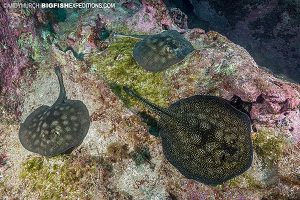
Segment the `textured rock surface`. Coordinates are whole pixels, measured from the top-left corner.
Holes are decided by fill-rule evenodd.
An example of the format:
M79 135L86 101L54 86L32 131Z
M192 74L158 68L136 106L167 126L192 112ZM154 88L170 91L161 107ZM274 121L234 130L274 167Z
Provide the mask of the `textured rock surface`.
M260 66L267 68L275 73L279 76L292 80L299 83L300 78L300 36L299 32L300 28L300 3L296 0L241 0L237 1L231 0L226 1L220 0L191 0L187 1L179 0L164 0L168 6L170 11L175 6L188 15L188 27L193 28L197 27L207 30L212 30L217 31L226 36L235 43L240 45L246 49Z
M82 145L70 154L48 159L36 155L24 150L18 140L19 123L15 121L0 121L0 198L17 199L52 199L59 198L72 199L76 198L121 199L199 199L203 198L236 199L299 199L300 193L300 152L300 116L299 112L300 92L300 85L280 80L258 66L245 49L231 42L225 37L215 32L206 33L200 29L193 29L186 32L184 36L198 49L182 62L158 74L148 74L139 69L129 52L136 40L110 38L104 41L99 40L97 34L101 26L113 31L135 34L146 30L148 34L160 32L166 24L175 27L161 2L143 1L143 7L130 14L123 9L79 11L79 16L67 15L66 21L52 23L56 30L55 38L48 43L52 36L40 37L41 48L35 48L36 55L32 67L39 70L32 71L28 67L17 80L23 84L15 86L20 92L22 107L21 120L42 104L51 105L58 94L58 85L52 66L59 64L62 68L68 98L81 100L85 103L90 113L91 127ZM135 88L147 98L162 106L167 105L177 99L197 94L207 94L220 96L229 100L234 94L240 96L243 100L254 102L251 114L253 121L252 139L255 152L251 168L245 173L217 187L211 187L185 178L164 158L160 140L149 134L149 127L138 116L134 107L128 108L131 99L124 99L118 88L112 85L113 80L120 84L126 83ZM70 45L74 50L61 51ZM47 35L46 31L41 26L39 31ZM21 19L27 18L22 15L15 15ZM84 53L83 60L77 56ZM144 108L139 104L139 110Z
M20 109L20 92L18 89L20 85L20 77L23 69L28 67L29 59L26 55L27 52L18 44L19 40L22 36L29 35L33 38L35 33L35 29L33 25L33 19L29 18L28 19L19 17L18 16L21 12L16 9L6 9L4 5L11 2L9 0L5 0L0 3L0 70L0 120L15 120L19 118L21 113ZM15 13L10 15L10 12Z

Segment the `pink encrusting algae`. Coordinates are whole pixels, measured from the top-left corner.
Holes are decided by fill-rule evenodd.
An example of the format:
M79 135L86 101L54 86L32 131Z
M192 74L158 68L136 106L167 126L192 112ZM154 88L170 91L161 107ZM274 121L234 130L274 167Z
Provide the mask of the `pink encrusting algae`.
M20 23L21 19L10 13L14 12L12 8L7 8L9 7L3 5L7 5L12 2L9 0L5 0L0 3L0 67L0 103L7 106L7 111L15 117L18 118L20 117L20 99L19 97L20 93L19 89L22 70L29 66L28 65L29 60L27 55L21 50L17 42L21 34L25 32L30 32L34 36L33 19L22 20L23 25Z

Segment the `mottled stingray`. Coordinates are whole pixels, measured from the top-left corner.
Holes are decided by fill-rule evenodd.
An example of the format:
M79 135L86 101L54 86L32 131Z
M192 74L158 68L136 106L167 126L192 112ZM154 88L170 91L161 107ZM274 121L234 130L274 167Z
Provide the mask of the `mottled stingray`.
M189 54L195 50L191 43L184 38L180 33L174 30L169 30L163 32L159 34L146 36L144 39L136 43L133 50L133 56L136 62L147 71L156 72L161 71L175 64L180 62Z
M27 150L46 156L54 156L65 152L81 144L89 129L90 124L89 113L84 103L78 100L73 100L67 99L61 72L59 67L55 67L55 72L59 80L60 90L59 96L55 102L51 107L43 105L38 108L31 113L20 126L19 137L21 143Z
M135 44L133 51L133 56L136 62L143 68L148 71L155 72L161 71L171 66L180 62L189 54L195 50L191 43L184 38L180 33L175 30L169 30L158 34L146 36L140 36L136 35L131 37L144 38Z
M160 107L150 102L127 87L124 87L124 91L129 95L137 99L155 111L159 116L159 133L161 137L164 155L170 163L174 166L186 177L210 185L214 185L221 184L226 181L245 172L251 166L253 154L253 149L250 135L251 131L251 121L247 114L240 111L231 105L229 101L215 96L197 95L176 101L167 108Z

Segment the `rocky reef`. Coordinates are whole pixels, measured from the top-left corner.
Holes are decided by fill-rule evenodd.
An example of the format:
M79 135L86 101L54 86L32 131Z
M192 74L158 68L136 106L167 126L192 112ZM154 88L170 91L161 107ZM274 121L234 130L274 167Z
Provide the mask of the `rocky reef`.
M58 10L64 17L56 18L46 10L38 9L18 9L6 8L0 3L0 18L1 22L0 37L1 42L0 51L1 102L0 139L0 199L6 199L300 199L300 85L280 79L259 66L244 48L232 42L226 37L217 32L203 30L198 28L188 29L174 18L174 9L172 16L162 1L119 1L113 8L93 9L77 9ZM150 119L141 116L146 116L150 113L143 105L125 95L119 85L126 85L133 88L143 96L160 106L165 107L179 99L199 94L214 95L230 100L232 96L238 95L242 100L253 103L250 115L252 122L252 138L254 153L252 165L245 173L217 186L209 186L186 178L165 159L160 138L154 135L155 129L149 125ZM20 125L31 112L41 105L52 105L58 95L58 83L52 68L57 65L61 66L68 98L83 101L90 113L90 127L86 137L80 146L69 154L46 158L30 152L23 148L18 139ZM144 71L133 59L132 50L138 39L125 37L114 37L112 33L134 34L157 34L166 29L178 30L197 49L182 61L163 71L156 73ZM14 28L2 29L3 25Z
M164 0L170 11L175 8L179 9L183 13L188 16L187 23L189 28L201 28L207 30L216 31L227 37L235 43L245 48L255 60L257 64L271 71L280 77L299 83L300 81L300 59L299 55L300 51L300 37L299 33L300 27L300 3L296 0L241 0L237 1L231 0L226 1L218 0L191 0L187 1L179 0Z

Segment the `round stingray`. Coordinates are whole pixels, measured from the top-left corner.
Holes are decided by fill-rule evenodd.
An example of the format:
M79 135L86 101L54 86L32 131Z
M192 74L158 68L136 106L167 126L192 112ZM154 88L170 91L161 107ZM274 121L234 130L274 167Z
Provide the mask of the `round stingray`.
M163 152L167 159L186 177L192 179L211 185L215 185L220 184L228 180L245 172L251 165L253 157L253 149L250 135L251 131L251 121L247 114L240 111L231 105L229 101L215 96L197 95L184 99L179 100L169 106L169 108L162 108L148 101L129 88L124 85L123 90L129 95L137 99L155 111L160 116L159 125L159 133L162 139Z
M90 123L88 111L86 107L81 101L77 100L66 100L63 102L57 103L50 107L44 105L38 108L26 118L26 120L21 125L19 133L19 138L21 143L27 150L46 156L53 156L64 152L68 150L73 147L77 146L81 144L88 131Z
M156 72L161 71L181 61L190 53L194 50L194 49L190 42L180 35L180 33L174 30L169 30L156 35L151 35L146 37L142 40L136 43L133 52L133 56L136 62L147 71Z
M186 177L192 179L211 185L220 184L232 178L241 174L249 168L252 162L252 156L253 152L251 139L250 135L251 131L251 123L249 117L229 104L227 100L218 97L197 95L184 99L178 101L170 106L167 110L174 114L177 119L172 119L168 116L160 115L160 134L162 139L163 151L167 159Z

